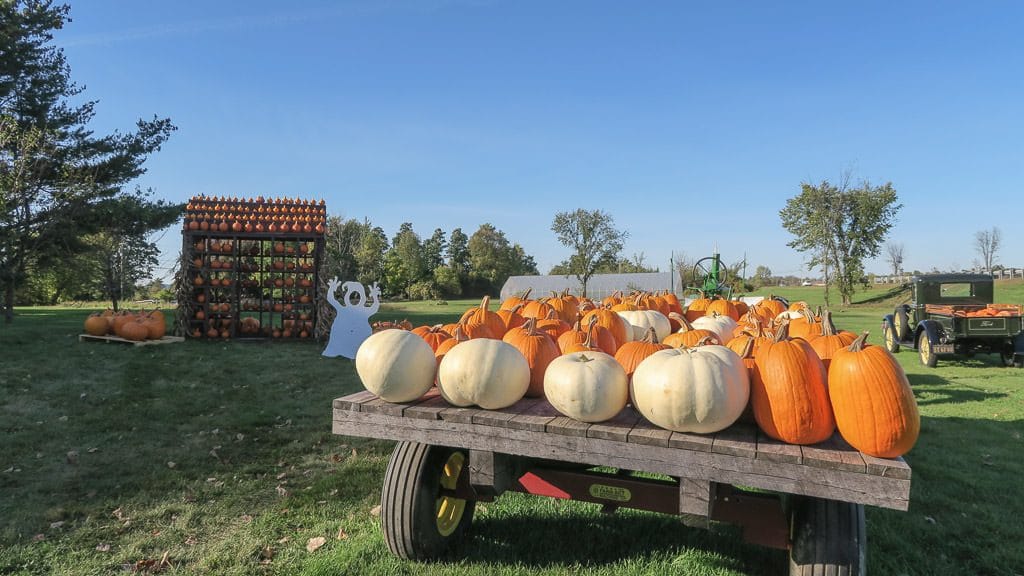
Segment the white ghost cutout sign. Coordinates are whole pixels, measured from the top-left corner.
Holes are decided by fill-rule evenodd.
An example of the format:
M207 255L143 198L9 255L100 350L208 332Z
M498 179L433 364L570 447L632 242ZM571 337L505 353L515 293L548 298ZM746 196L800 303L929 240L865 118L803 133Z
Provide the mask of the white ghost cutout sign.
M371 335L372 331L368 318L378 311L380 303L380 289L376 283L372 285L368 295L360 282L348 281L341 284L336 277L328 281L327 300L337 312L332 325L328 343L322 355L328 357L342 356L354 360L357 351L362 342ZM335 294L339 286L344 290L343 305L336 299ZM354 303L353 298L358 297Z

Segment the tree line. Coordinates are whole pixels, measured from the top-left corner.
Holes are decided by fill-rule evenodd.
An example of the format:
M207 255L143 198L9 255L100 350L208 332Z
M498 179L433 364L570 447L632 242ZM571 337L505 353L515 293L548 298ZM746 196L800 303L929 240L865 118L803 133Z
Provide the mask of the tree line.
M459 227L448 233L438 227L426 239L416 232L412 223L404 222L390 238L383 229L368 220L345 219L332 215L328 220L325 235L325 251L322 269L325 277L335 276L343 280L355 279L366 285L377 283L386 297L416 299L436 299L497 293L510 275L538 274L534 259L517 243L510 242L505 233L489 223L482 224L469 236Z

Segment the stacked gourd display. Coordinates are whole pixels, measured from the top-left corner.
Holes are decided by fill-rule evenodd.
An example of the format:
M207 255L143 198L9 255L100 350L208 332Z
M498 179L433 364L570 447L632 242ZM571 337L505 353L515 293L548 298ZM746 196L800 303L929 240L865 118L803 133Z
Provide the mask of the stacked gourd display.
M230 233L307 234L324 234L327 216L325 202L321 200L266 198L245 199L221 197L209 197L201 195L192 198L187 202L184 229L191 232Z
M108 309L101 312L93 313L87 317L84 323L85 333L94 336L115 336L133 341L156 340L162 339L166 333L166 322L163 314L160 310L144 311L115 311Z
M544 397L559 413L584 422L600 422L616 416L629 402L645 418L659 427L679 432L714 433L733 425L750 406L755 422L766 435L791 444L814 444L829 439L836 430L856 449L876 457L895 458L911 450L920 430L917 406L902 368L885 348L865 344L865 336L836 330L829 313L816 314L801 302L786 308L782 302L771 298L749 307L741 301L699 298L684 309L673 293L618 295L596 302L563 293L540 299L509 297L496 312L489 310L489 298L467 311L456 324L383 330L366 339L356 355L356 369L365 387L388 402L408 402L421 398L435 383L443 399L454 405L497 409L510 406L525 396Z

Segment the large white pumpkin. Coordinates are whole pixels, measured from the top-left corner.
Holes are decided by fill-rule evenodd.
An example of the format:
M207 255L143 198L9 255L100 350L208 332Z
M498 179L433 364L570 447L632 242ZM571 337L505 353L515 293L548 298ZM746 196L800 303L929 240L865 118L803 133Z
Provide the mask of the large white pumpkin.
M616 312L632 327L630 341L641 340L646 336L650 328L654 328L658 343L671 333L671 326L667 317L659 311L651 310L637 310L635 311L622 311Z
M530 369L526 358L513 346L500 340L482 338L465 341L452 348L441 361L438 371L438 387L443 398L451 404L463 407L476 405L486 409L500 409L511 405L522 399L529 387Z
M558 357L548 365L544 378L544 392L549 403L561 414L583 422L600 422L612 418L624 408L629 398L628 380L624 368L611 356L601 352L577 352Z
M737 322L727 315L719 315L717 313L711 316L705 316L697 318L691 323L692 328L709 330L719 335L720 342L725 343L732 339L733 333L738 326Z
M397 329L388 329L373 334L364 341L357 350L355 359L356 371L365 388L387 402L407 402L420 398L433 384L436 367L436 363L432 349L421 337L409 331Z
M746 407L750 392L748 372L739 356L727 347L719 345L708 345L694 348L675 348L656 352L640 363L633 375L631 390L634 406L646 418L657 426L679 432L713 433L728 427L738 419Z

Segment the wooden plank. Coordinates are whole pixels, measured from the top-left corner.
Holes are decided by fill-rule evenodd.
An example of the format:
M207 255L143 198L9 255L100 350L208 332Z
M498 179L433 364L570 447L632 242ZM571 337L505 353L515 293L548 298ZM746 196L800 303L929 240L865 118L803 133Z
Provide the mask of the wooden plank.
M802 450L800 446L788 444L769 437L759 430L757 434L756 458L780 462L789 462L797 464L802 463Z
M575 436L587 436L587 431L592 424L582 422L565 416L557 416L548 423L545 428L546 432L556 434Z
M360 391L334 400L334 408L337 410L349 410L358 411L361 404L368 401L376 398L377 396L367 390L362 390Z
M368 413L385 414L400 417L406 405L393 403L385 401L379 398L375 398L365 402L360 405L360 411Z
M436 420L440 419L440 412L451 406L436 391L433 395L429 393L418 403L409 407L404 411L403 416L409 418L415 418L432 420Z
M909 507L910 480L876 476L860 472L824 468L711 452L702 452L600 439L460 423L397 417L363 412L335 411L332 431L339 434L394 440L415 441L475 450L485 450L513 455L644 471L695 480L737 485L903 510Z
M669 439L669 447L704 452L711 452L714 438L714 435L706 435L691 433L686 433L674 432Z
M535 403L511 419L507 421L507 428L519 430L528 430L540 432L545 431L546 424L559 415L557 411L546 401L540 401Z
M475 407L462 407L450 406L439 412L440 419L455 423L472 424L473 416L481 410Z
M508 422L516 416L532 408L539 402L546 402L541 398L524 398L512 406L503 409L495 410L483 410L473 416L473 423L498 427L508 427Z
M628 442L637 444L653 446L668 446L672 431L666 430L656 426L642 417L628 434Z
M911 478L911 470L903 458L891 459L883 459L860 453L866 465L868 474L879 476L903 479L908 480Z
M603 422L591 425L587 430L587 436L593 438L598 438L626 442L630 431L635 425L641 417L637 411L631 407L626 407L613 418Z
M159 339L136 341L126 339L116 336L98 336L87 334L79 334L79 341L84 342L88 341L127 344L135 346L142 346L168 344L183 342L185 337L166 335Z
M738 423L715 434L712 446L712 452L720 454L726 454L751 458L755 458L757 450L757 428L749 423Z
M822 443L802 447L803 463L813 467L834 470L842 470L856 472L866 472L866 465L861 454L848 445L836 434Z

